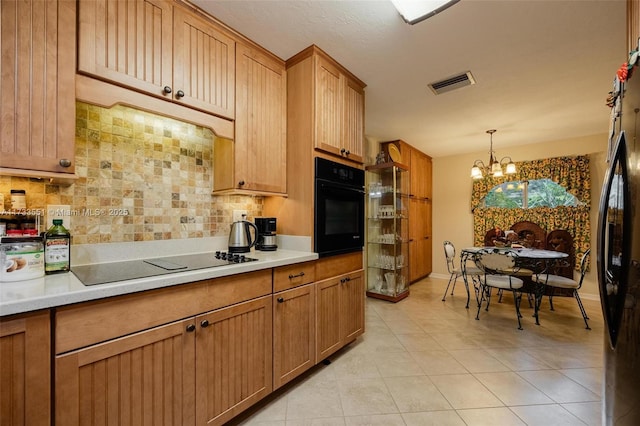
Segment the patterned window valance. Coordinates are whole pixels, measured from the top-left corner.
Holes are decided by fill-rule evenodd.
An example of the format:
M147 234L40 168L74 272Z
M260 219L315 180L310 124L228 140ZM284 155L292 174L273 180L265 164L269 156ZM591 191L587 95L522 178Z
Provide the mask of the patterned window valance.
M487 176L481 179L473 180L471 207L472 212L481 205L483 199L494 186L506 181L520 181L538 179L550 179L562 186L584 204L590 207L591 199L591 189L589 163L588 155L572 157L560 157L516 163L517 173L506 177L498 178Z

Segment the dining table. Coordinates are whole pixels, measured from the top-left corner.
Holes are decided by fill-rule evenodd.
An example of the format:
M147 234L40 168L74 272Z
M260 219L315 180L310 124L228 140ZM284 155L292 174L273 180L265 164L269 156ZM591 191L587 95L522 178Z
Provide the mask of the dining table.
M460 258L462 275L467 295L467 302L466 307L468 310L470 301L469 278L466 272L468 262L475 262L476 254L483 250L489 249L514 251L517 255L518 262L520 262L520 267L531 270L533 274L538 275L545 274L569 256L568 254L563 252L543 249L527 248L499 247L482 246L480 247L468 247L462 249ZM532 286L534 297L534 314L536 325L539 325L539 311L545 288L544 282L533 281ZM476 300L478 300L477 287L478 286L474 285L476 296Z

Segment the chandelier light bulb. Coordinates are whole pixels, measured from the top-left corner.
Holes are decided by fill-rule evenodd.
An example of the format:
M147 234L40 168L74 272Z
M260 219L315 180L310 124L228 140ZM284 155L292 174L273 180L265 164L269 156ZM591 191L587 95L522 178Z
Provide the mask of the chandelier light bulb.
M507 175L515 174L517 172L515 163L512 161L511 157L505 156L498 162L495 151L493 149L492 135L498 130L494 129L491 129L486 131L490 136L490 152L489 150L490 158L486 166L481 160L475 160L471 170L471 177L474 179L479 179L483 178L485 174L497 178L502 177L506 174ZM503 165L506 168L503 170Z

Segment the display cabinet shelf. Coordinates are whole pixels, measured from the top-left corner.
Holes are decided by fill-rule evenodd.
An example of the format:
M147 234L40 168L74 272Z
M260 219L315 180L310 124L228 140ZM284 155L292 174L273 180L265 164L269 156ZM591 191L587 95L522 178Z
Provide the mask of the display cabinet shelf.
M368 281L366 294L370 297L396 302L403 299L409 295L408 264L409 260L408 251L408 205L408 187L409 181L406 167L398 163L387 163L367 167L368 210L367 217L367 267Z

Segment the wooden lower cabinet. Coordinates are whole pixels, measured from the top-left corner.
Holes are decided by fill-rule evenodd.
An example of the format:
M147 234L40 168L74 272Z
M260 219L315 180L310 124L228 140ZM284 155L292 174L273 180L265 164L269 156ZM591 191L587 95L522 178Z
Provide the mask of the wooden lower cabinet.
M50 321L49 310L38 313L0 318L0 425L11 425L48 426L51 422L51 398L50 394L51 358Z
M196 320L196 425L221 425L269 394L272 390L272 295L198 316Z
M129 425L221 425L269 393L272 387L271 350L271 295L147 330L61 355L56 358L56 425L101 425L106 424Z
M364 332L364 299L365 295L364 284L364 270L359 270L354 272L330 278L316 283L316 309L317 332L316 341L317 345L316 352L316 359L320 362L356 338Z
M195 347L194 318L155 328L59 356L56 360L56 425L104 425L108 424L127 425L194 425L195 407L194 388L195 372Z
M274 373L273 382L274 390L282 386L316 364L315 351L315 284L309 284L273 294L273 369Z
M168 289L162 289L100 301L62 307L56 310L55 403L55 424L62 426L115 424L120 426L157 425L196 426L225 424L276 389L281 387L363 334L365 291L361 252L276 268L272 271L200 282ZM21 374L36 381L40 388L26 395L39 397L13 409L3 386L0 425L4 425L9 411L27 413L43 411L44 424L49 424L50 355L51 351L49 313L44 316L10 322L0 321L2 368L2 383L17 383L13 378ZM12 368L22 365L18 373L8 370L3 360L10 358L24 362L13 361ZM36 421L14 421L10 424L41 424ZM39 355L42 360L27 359L27 354ZM89 337L72 339L72 332ZM9 343L9 339L25 340L22 344ZM273 283L276 292L266 290ZM27 352L27 345L38 347Z

